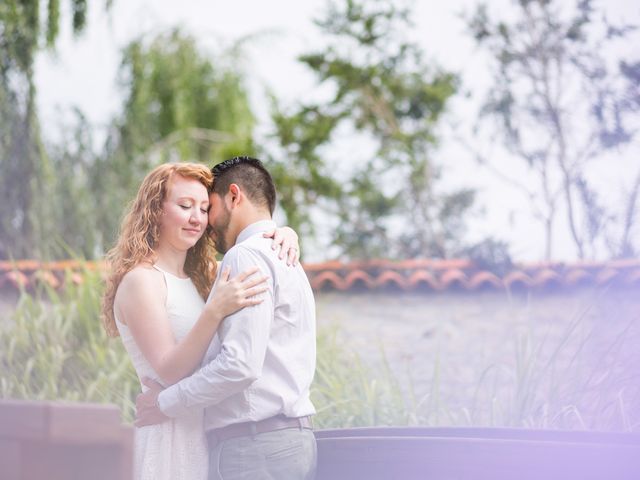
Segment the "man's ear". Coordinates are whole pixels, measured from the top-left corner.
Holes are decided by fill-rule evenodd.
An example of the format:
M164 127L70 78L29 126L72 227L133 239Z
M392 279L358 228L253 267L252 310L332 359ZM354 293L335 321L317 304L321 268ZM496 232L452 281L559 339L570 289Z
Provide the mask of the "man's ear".
M237 184L233 183L229 185L229 187L228 194L231 201L231 206L237 206L240 201L242 196L242 192L240 188Z

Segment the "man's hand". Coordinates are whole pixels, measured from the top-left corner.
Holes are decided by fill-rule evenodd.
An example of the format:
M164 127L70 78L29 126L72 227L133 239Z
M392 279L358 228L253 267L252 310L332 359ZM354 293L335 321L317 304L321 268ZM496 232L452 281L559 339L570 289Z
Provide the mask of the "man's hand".
M157 406L157 401L159 393L165 388L162 385L149 378L146 377L142 379L142 383L149 388L146 392L140 393L136 398L136 419L134 423L136 427L159 424L169 419Z

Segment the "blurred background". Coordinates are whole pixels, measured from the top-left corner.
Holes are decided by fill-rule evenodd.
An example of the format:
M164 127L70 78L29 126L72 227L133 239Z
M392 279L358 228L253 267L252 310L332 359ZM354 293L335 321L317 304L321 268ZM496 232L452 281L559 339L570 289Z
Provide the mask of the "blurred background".
M162 161L197 160L211 165L234 154L251 154L265 160L276 178L280 197L279 220L300 230L307 261L330 259L452 257L475 254L507 253L517 260L561 260L633 257L638 248L638 192L640 185L637 130L639 101L637 40L640 8L631 1L473 1L292 1L258 2L80 1L3 2L1 105L2 232L0 258L61 259L73 253L98 259L113 242L123 209L146 172Z
M384 424L477 424L630 430L640 425L640 381L633 339L638 337L638 254L640 250L640 56L638 52L640 8L636 1L492 0L331 0L215 1L193 0L3 0L0 4L0 255L3 265L0 335L0 393L5 397L116 401L129 416L137 382L118 342L107 343L96 319L102 283L92 261L101 259L114 241L123 211L145 174L162 161L197 161L209 165L245 153L263 159L276 180L279 198L276 220L299 231L305 260L319 299L320 349L315 401L320 407L320 425ZM44 270L25 262L15 269L11 260L79 261Z

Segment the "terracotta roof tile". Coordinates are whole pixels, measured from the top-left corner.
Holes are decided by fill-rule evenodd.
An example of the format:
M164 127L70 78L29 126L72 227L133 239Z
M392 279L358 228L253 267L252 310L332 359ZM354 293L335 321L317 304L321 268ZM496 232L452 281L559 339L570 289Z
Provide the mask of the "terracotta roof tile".
M14 271L11 271L5 274L4 278L7 283L11 285L17 289L26 288L29 284L29 279L26 274L18 270Z
M468 283L468 287L472 290L476 290L485 287L489 287L500 288L504 286L500 278L498 278L495 274L486 271L482 271L473 276Z
M506 287L511 288L516 288L519 286L526 287L530 287L534 285L533 280L523 271L517 270L519 271L513 271L507 274L503 279L503 283Z
M37 283L47 284L49 286L57 290L61 285L62 282L49 270L37 270L32 275L31 279Z
M600 271L596 275L596 279L598 283L606 283L614 279L620 275L620 270L609 267L607 267Z
M376 288L390 287L389 286L402 289L406 289L410 287L410 283L406 281L404 277L397 272L389 270L387 270L378 275L374 282L372 280L372 285Z
M547 288L575 287L583 285L603 285L612 283L640 288L640 260L619 260L604 262L576 262L572 263L546 262L519 265L502 275L479 268L470 261L463 259L440 260L426 259L395 261L377 259L348 263L334 261L304 265L313 289L342 291L355 290L380 290L387 289L443 291L449 290L475 291L484 289ZM77 284L83 282L83 272L90 270L106 271L104 262L80 262L73 260L42 262L31 260L22 260L17 262L0 261L0 289L34 288L43 283L57 289L69 280Z
M342 278L335 273L330 271L322 271L317 275L310 281L312 288L318 290L324 287L328 287L333 289L342 290L346 289L345 283Z
M562 285L562 276L557 272L549 268L544 268L534 274L533 285L539 286L548 285L546 286L557 285Z
M79 285L81 284L83 280L83 275L78 272L72 272L69 278L75 285Z
M455 286L457 287L468 288L468 279L464 272L456 268L452 268L450 269L444 270L440 277L440 281L444 289L448 289Z
M407 282L407 287L412 288L416 288L421 286L425 286L434 290L442 290L442 285L438 281L436 277L431 273L425 270L417 270L410 275Z
M576 285L583 283L588 283L589 281L593 281L593 275L586 270L581 268L577 268L567 272L564 276L564 283L571 286Z
M354 270L347 274L345 279L345 283L348 287L347 288L353 287L359 283L369 288L375 288L375 283L373 279L369 274L362 270Z

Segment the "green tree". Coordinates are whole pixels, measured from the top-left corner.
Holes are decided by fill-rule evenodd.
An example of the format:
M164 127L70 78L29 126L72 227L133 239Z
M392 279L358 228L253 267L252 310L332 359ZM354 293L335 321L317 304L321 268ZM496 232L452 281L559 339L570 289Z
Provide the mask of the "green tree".
M23 155L1 156L3 190L14 196L11 204L2 204L2 256L18 258L47 256L59 258L76 254L91 258L102 255L114 240L126 203L131 199L144 175L157 164L166 161L197 161L209 164L224 157L254 152L253 135L254 120L240 71L234 66L232 53L223 52L213 59L202 51L193 38L176 30L156 37L138 39L124 49L120 73L120 85L123 96L121 112L113 120L103 148L95 147L92 128L80 111L75 110L75 119L67 124L57 126L62 132L62 140L45 144L38 139L38 153L31 158L37 165L26 164ZM0 87L0 120L2 148L15 148L16 135L7 128L20 120L11 102L20 103L4 88ZM14 227L22 218L31 220L23 227L35 229L30 236ZM19 174L5 175L10 165L21 169ZM37 193L25 198L25 184Z
M120 71L120 85L124 93L123 110L113 122L104 153L98 157L90 175L90 189L95 199L98 236L98 244L107 249L116 235L124 205L131 199L144 175L157 164L167 161L196 161L211 165L216 161L229 156L254 152L253 129L255 122L241 74L233 65L231 55L222 53L213 60L199 48L194 38L179 31L175 30L150 39L142 38L133 42L125 48Z
M37 89L34 80L34 67L36 54L43 49L53 49L59 34L61 0L5 0L0 3L0 128L0 167L2 174L0 181L0 189L3 193L3 200L0 204L0 225L1 229L0 258L33 256L46 254L47 238L52 228L50 194L54 174L41 140L36 108ZM75 33L80 33L85 26L88 0L70 0L72 26Z
M58 126L62 132L61 138L57 143L47 144L47 151L55 176L55 182L50 190L51 194L48 199L55 207L52 213L55 227L50 233L50 254L57 259L73 255L78 255L88 259L97 257L103 253L100 241L100 229L97 220L96 212L100 207L91 190L90 184L98 156L95 151L92 127L80 110L74 109L73 122Z
M456 75L441 70L423 60L423 52L414 44L405 40L403 33L410 27L409 11L386 1L367 1L347 0L329 3L325 15L316 22L328 40L328 46L320 52L303 55L300 59L318 78L320 90L331 92L328 99L304 102L289 111L276 105L273 111L276 134L282 151L271 159L283 206L290 223L303 231L310 226L315 207L339 218L335 241L344 254L353 257L383 256L391 257L446 256L458 249L463 228L462 215L473 202L473 193L467 190L450 193L436 190L441 171L431 158L437 146L437 126L457 85ZM332 162L328 153L335 144L337 132L360 138L368 145L373 145L372 153L363 158Z
M535 176L536 184L513 181L528 197L537 218L543 223L545 231L545 258L551 258L556 224L566 226L580 258L593 257L603 251L615 257L633 256L640 245L633 242L633 232L638 224L638 198L640 191L640 169L628 173L630 184L617 209L605 206L601 199L606 192L587 176L588 165L614 148L619 149L634 141L635 133L632 123L640 107L638 63L625 61L611 46L629 40L636 27L627 25L621 27L610 24L602 12L596 12L592 0L581 0L571 4L557 0L513 0L509 20L503 20L481 3L468 23L476 42L492 55L493 84L479 119L492 118L505 146L514 158L521 159Z

